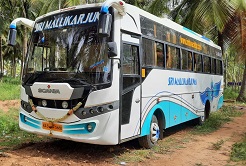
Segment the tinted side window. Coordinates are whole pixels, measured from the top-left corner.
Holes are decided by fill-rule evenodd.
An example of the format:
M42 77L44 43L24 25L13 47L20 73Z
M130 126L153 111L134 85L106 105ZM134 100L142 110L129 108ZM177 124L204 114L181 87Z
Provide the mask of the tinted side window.
M166 54L166 68L171 69L180 69L180 49L172 46L167 45Z
M216 74L218 74L222 75L223 74L222 65L222 61L220 60L216 60Z
M163 48L164 48L162 43L156 43L156 50L155 54L156 58L156 66L160 67L164 67L164 52Z
M212 69L212 73L215 74L216 72L216 59L212 59L212 67L211 65Z
M192 69L192 53L189 51L182 49L182 70L187 70L191 71Z
M204 66L204 72L207 73L211 73L211 58L209 57L203 56Z
M126 44L123 44L123 74L139 74L139 70L138 53L138 48L139 47Z
M194 53L194 71L197 72L202 72L202 55L200 54Z
M143 43L143 66L153 66L155 65L154 60L154 43L155 45L154 41L148 39L144 39L144 37L142 41Z

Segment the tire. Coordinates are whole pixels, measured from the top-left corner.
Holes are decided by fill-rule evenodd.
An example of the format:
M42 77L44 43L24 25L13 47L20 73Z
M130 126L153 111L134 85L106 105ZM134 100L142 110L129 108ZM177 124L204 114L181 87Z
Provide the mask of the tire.
M198 125L203 125L208 118L209 118L210 110L210 106L207 102L206 104L204 112L204 115L199 117L199 118L196 119L197 126Z
M158 120L154 114L152 117L152 118L150 126L150 134L145 136L141 137L137 140L139 140L140 147L141 146L148 149L152 148L157 142L160 136L160 129L158 124Z
M206 119L206 114L203 115L205 116L200 116L197 120L197 124L199 125L203 125L207 118Z

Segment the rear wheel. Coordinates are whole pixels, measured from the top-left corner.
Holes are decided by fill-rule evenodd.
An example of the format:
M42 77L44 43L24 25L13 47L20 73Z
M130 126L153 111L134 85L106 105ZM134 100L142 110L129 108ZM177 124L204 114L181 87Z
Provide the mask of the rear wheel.
M139 138L139 144L143 147L148 148L152 148L157 142L160 136L160 129L158 124L158 120L154 114L152 117L152 120L150 126L150 134Z
M197 120L197 124L199 125L203 125L205 121L209 118L210 110L210 106L208 102L206 102L204 113L205 114L201 116L197 119L195 120Z

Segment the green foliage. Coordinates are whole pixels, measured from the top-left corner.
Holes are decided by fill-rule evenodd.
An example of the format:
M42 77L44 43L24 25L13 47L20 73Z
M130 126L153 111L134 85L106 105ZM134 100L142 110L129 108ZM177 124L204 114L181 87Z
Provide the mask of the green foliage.
M218 130L221 126L227 122L231 121L231 117L237 117L242 115L243 113L244 112L236 111L235 107L229 106L223 106L221 110L211 113L209 119L205 121L205 122L202 126L198 126L194 129L193 133L196 134L205 134Z
M11 109L13 110L9 110L8 114L4 113L5 112L0 111L0 119L1 117L0 124L0 131L1 131L0 135L1 137L11 133L14 132L18 131L18 111Z
M231 154L231 160L234 161L246 161L246 134L245 132L242 142L237 143L236 142L233 146Z
M18 77L18 79L16 78L17 79L12 78L4 77L2 81L1 83L0 81L0 91L1 95L0 96L0 100L8 100L19 99L20 97L20 81Z
M21 83L21 81L19 77L18 78L8 77L3 77L2 82L3 83L16 85L20 85Z
M227 99L234 100L238 97L239 93L239 90L237 89L233 89L232 87L228 87L224 89L224 99L227 100Z
M47 138L37 136L33 134L30 134L26 132L19 129L18 122L18 109L11 109L7 112L4 112L0 110L0 141L0 150L18 148L16 147L20 146L25 143L36 142L42 140L46 140Z

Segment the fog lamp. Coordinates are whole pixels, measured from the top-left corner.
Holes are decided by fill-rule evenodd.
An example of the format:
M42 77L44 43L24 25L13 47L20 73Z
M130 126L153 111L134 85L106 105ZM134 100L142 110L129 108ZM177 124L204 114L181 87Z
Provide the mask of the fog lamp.
M68 109L68 102L67 101L63 101L62 104L62 108L66 109L67 107Z
M92 109L91 109L88 111L92 114L94 114L94 110Z
M81 111L82 115L86 115L86 111L82 111L82 113Z
M47 106L47 101L46 100L42 100L42 106L45 107Z
M90 124L87 125L87 129L90 133L93 129L93 126Z

